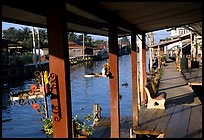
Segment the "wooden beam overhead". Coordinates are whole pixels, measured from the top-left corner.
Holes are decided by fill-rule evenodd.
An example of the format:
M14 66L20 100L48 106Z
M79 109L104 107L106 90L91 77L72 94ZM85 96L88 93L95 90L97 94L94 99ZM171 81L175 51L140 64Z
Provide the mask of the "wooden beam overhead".
M99 30L103 30L107 32L108 26L108 24L103 23L91 20L82 16L76 14L68 11L67 13L68 27L68 31L69 29L69 23L79 24L81 26L86 26L88 28L94 28ZM127 31L121 28L118 28L118 34L127 34Z
M89 2L89 6L83 6L88 4L87 3L86 1L80 1L80 2L76 0L67 0L67 4L68 3L77 7L94 15L102 19L107 21L108 22L114 22L120 26L125 28L131 31L133 29L139 33L143 33L145 32L141 30L136 28L136 27L131 24L113 12L107 9L102 6L97 2L93 1L90 4Z
M67 14L67 18L68 22L74 23L77 24L82 24L80 25L91 27L89 26L96 28L102 29L104 28L108 28L108 24L106 24L95 21L89 19L73 13L68 11Z

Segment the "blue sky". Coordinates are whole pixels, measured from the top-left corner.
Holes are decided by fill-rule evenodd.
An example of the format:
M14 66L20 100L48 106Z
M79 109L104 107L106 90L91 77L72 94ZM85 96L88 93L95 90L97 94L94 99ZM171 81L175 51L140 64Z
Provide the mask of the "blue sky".
M168 37L170 37L170 32L168 32L165 30L162 30L154 32L154 38L155 42L154 42L155 44L159 43L160 39L164 39ZM8 29L10 27L15 27L16 29L20 29L24 27L26 27L24 26L26 25L15 24L6 22L2 22L2 30ZM94 40L102 39L103 40L107 40L107 37L103 36L95 35L91 35ZM31 28L33 26L26 26L27 27Z

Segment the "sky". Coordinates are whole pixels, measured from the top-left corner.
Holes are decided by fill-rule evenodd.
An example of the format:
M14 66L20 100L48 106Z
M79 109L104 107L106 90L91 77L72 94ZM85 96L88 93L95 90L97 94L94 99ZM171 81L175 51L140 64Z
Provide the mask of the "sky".
M160 39L164 39L168 37L170 37L170 32L168 32L165 30L161 30L154 32L154 44L158 44L160 40ZM27 27L32 28L32 26L28 26L17 24L5 22L2 22L2 30L5 30L9 28L9 27L13 27L17 29L22 29L23 27ZM103 40L107 41L107 39L108 37L96 35L91 35L94 40Z

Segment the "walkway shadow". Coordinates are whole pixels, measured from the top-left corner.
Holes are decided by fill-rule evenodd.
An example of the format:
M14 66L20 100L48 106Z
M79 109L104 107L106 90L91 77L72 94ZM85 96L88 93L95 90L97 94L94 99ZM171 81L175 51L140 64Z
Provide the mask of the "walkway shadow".
M175 79L179 78L183 78L183 76L178 76L176 77L164 79L159 80L161 81L165 81Z
M179 85L166 88L163 88L159 89L159 92L163 90L166 90L176 88L188 85L186 82L185 84L181 84Z
M177 96L169 98L167 98L166 103L166 105L175 104L175 105L190 104L194 102L194 98L196 98L197 97L194 92L192 92L182 95Z

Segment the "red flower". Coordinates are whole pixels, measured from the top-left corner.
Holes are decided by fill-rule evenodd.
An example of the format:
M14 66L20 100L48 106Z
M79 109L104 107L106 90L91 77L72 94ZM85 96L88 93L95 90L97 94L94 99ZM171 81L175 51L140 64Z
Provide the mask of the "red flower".
M86 130L84 129L85 134L86 132Z
M30 87L30 89L33 93L34 92L37 90L37 86L34 84L33 83Z
M37 110L39 106L37 103L33 103L32 106L35 110Z

